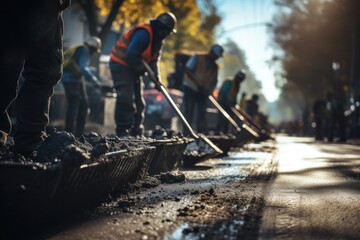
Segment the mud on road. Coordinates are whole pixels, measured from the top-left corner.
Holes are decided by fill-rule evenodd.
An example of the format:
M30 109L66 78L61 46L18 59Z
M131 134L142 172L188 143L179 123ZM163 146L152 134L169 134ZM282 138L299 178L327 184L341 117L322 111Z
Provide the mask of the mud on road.
M249 145L244 149L238 149L234 152L230 152L229 156L219 159L211 159L192 168L148 178L128 187L127 192L122 194L103 204L95 210L83 209L81 213L46 227L47 230L31 235L37 239L152 239L257 239L264 203L264 195L270 182L276 166L275 156L276 152L274 143L267 143Z

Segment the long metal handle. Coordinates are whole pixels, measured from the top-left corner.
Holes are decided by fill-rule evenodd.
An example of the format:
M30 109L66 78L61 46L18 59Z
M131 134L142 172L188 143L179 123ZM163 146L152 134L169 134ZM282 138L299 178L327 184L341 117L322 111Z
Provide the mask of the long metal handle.
M209 99L214 105L221 113L232 125L237 131L241 131L241 129L235 121L226 111L217 101L212 95L209 95L208 97Z
M169 103L172 108L176 113L185 126L188 130L190 134L193 138L198 139L199 137L194 131L191 127L190 125L177 106L174 102L171 97L168 93L166 89L162 84L161 82L157 81L157 80L154 73L146 61L142 60L143 63L151 79L158 87Z
M254 130L250 127L251 125L241 114L235 107L231 107L232 112L234 113L236 117L240 120L242 124L241 123L241 127L257 138L259 138L259 134Z
M243 110L239 107L237 107L236 110L242 115L245 120L246 118L246 121L250 123L256 127L260 129L262 128L258 122L252 117L249 115Z

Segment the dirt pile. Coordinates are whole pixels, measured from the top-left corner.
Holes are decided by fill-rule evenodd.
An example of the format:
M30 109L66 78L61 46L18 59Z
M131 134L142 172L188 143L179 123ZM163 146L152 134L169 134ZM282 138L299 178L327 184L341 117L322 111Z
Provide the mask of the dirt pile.
M60 161L76 163L87 163L88 161L101 160L105 157L106 153L114 152L122 150L133 150L137 148L148 148L151 139L138 139L133 137L121 138L113 136L102 136L96 133L91 133L78 138L70 133L63 131L54 131L49 134L38 150L29 155L25 156L17 154L12 151L14 143L11 141L4 146L0 148L0 161L13 162L26 164L28 163L39 162L45 164L51 164Z

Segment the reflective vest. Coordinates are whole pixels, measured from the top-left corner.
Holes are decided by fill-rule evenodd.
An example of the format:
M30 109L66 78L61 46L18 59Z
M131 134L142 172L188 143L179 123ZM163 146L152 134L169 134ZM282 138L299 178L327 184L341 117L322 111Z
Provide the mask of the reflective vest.
M217 82L218 67L216 63L212 60L209 59L208 54L196 54L197 58L197 60L196 69L194 69L193 74L195 79L190 78L185 72L184 77L184 85L190 88L195 91L198 91L198 87L196 86L200 86L212 92L216 86Z
M134 27L128 31L117 41L115 45L112 49L112 52L110 56L112 60L118 63L123 65L128 66L128 65L126 61L126 55L128 47L129 46L131 37L135 30L142 28L146 30L149 34L150 40L148 45L146 49L141 54L141 58L148 62L148 63L154 60L158 57L159 53L156 53L152 54L152 50L153 32L151 27L150 24L139 24Z
M75 76L80 77L82 76L82 72L80 67L77 61L74 57L76 51L80 48L85 46L81 45L69 49L64 52L64 60L65 58L63 69L65 70L63 71L68 71L74 74Z

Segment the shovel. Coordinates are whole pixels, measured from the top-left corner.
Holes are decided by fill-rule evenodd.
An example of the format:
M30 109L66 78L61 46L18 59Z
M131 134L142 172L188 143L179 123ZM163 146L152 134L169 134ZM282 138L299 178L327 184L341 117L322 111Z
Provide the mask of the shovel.
M242 124L242 128L246 130L246 132L250 135L250 139L248 140L256 140L260 138L259 132L260 134L260 129L255 125L248 121L248 119L244 117L244 114L240 113L240 112L237 108L233 107L231 107L231 109L234 114ZM253 128L251 126L252 124ZM253 129L254 127L255 129L255 130Z
M241 129L235 121L227 112L217 101L212 95L209 95L208 98L212 103L218 110L231 124L236 130L238 133L241 132Z
M219 155L223 153L221 149L220 149L213 143L209 139L202 135L197 135L192 128L170 96L167 91L165 87L157 79L153 71L150 67L146 61L142 60L142 61L151 80L156 86L158 90L160 90L172 108L185 126L191 135L195 140L194 142L188 144L185 150L184 155L184 165L193 165L197 163Z
M260 136L253 130L245 124L241 124L241 128L238 124L228 113L217 101L212 95L209 95L209 99L218 110L232 125L236 130L236 137L234 145L238 145L238 146L242 145L251 140L256 139ZM231 111L232 109L234 107L231 107ZM235 116L237 116L236 113Z
M244 111L238 107L235 109L241 116L242 114L243 118L257 129L259 133L261 141L269 139L275 139L275 137L273 135L271 130L265 126L261 125L259 122L254 119Z

